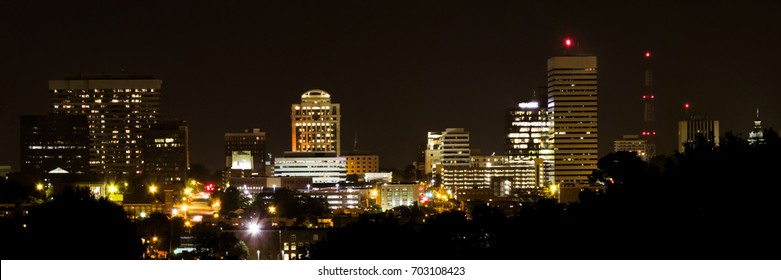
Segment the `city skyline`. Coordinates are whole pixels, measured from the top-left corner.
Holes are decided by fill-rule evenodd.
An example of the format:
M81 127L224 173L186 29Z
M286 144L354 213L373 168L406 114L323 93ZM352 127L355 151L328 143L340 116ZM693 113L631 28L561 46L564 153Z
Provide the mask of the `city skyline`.
M721 133L732 131L747 138L759 107L763 126L779 128L781 113L771 104L781 104L773 83L781 57L775 50L781 37L771 26L781 25L773 15L780 4L758 1L752 7L726 3L634 6L592 7L583 3L533 4L509 3L477 4L450 3L404 4L397 3L283 4L252 3L251 7L192 5L184 8L165 2L150 14L141 6L60 4L62 9L36 11L19 3L5 11L18 11L3 16L4 26L10 26L10 35L0 48L9 58L2 70L3 105L0 109L0 130L5 134L0 164L19 168L19 115L47 114L49 101L45 83L75 73L123 72L152 76L163 81L161 115L189 121L192 163L202 163L214 171L223 165L223 133L257 127L267 132L267 150L277 155L289 149L289 105L297 102L301 92L317 87L330 93L342 106L342 143L351 143L357 129L361 148L380 154L383 168L400 168L414 161L427 132L446 127L462 127L471 132L471 146L487 154L504 152L504 115L507 109L529 98L537 87L545 84L545 61L550 57L563 54L562 38L574 38L573 54L596 55L599 59L600 157L612 151L612 143L623 135L641 133L645 51L654 52L654 87L660 98L656 99L657 154L669 154L676 148L676 122L685 119L682 103L690 103L694 112L721 121ZM215 20L201 20L208 9ZM557 18L546 18L556 7ZM90 44L90 39L113 43ZM138 21L122 21L139 15ZM68 40L73 44L51 43ZM586 21L601 16L602 21Z

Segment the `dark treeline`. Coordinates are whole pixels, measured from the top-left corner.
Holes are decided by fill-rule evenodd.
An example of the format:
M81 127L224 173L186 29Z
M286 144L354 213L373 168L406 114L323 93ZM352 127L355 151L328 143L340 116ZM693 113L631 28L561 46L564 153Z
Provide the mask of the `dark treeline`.
M778 177L781 172L781 144L775 131L768 129L765 133L766 143L762 145L750 145L746 140L728 133L717 147L705 141L689 145L685 152L654 159L650 165L632 153L622 152L608 154L598 162L599 169L592 174L592 182L607 185L605 191L581 193L579 203L565 205L549 200L526 204L509 217L497 209L483 205L474 206L469 220L463 212L450 212L428 217L425 222L391 213L369 215L343 229L336 229L327 240L312 247L312 257L316 259L779 259L781 250L781 188ZM419 211L405 211L411 215L424 215Z
M84 259L88 260L99 259L117 260L130 259L140 259L144 249L135 225L128 219L122 207L105 199L96 199L88 190L82 189L65 188L62 193L56 195L49 201L29 208L27 215L18 215L0 220L3 237L0 241L2 248L1 259L46 259L59 260Z

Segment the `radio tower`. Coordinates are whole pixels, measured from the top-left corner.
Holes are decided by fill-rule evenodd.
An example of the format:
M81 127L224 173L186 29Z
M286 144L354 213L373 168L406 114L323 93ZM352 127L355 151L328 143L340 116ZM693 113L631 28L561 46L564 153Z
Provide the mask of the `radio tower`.
M646 154L648 159L653 158L656 154L656 147L655 139L656 133L654 125L654 103L655 95L652 88L652 79L651 56L650 51L646 51L644 55L645 57L647 68L645 72L645 79L644 92L642 97L644 101L644 122L642 135L646 140Z

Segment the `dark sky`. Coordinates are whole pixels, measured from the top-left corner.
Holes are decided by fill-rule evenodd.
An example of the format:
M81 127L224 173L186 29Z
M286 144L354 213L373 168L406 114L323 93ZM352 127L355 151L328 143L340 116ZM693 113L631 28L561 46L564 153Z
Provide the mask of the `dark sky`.
M766 126L781 127L781 53L781 1L492 1L58 1L11 1L0 2L0 163L19 167L18 115L48 113L47 80L74 73L125 72L151 75L163 80L163 116L185 119L190 123L191 161L215 169L223 166L223 132L259 127L267 131L268 150L276 154L290 149L290 107L308 89L318 88L331 92L334 102L342 104L342 150L350 150L357 129L360 148L380 153L382 167L396 168L412 162L427 132L461 126L471 131L472 145L486 154L503 152L503 131L505 110L530 96L535 87L546 84L546 58L562 53L561 39L570 35L577 43L576 52L598 55L600 155L612 151L612 140L641 130L644 62L642 56L647 48L654 53L659 141L659 152L668 154L675 149L676 121L683 117L682 104L690 101L695 111L721 121L722 130L748 134L757 107Z

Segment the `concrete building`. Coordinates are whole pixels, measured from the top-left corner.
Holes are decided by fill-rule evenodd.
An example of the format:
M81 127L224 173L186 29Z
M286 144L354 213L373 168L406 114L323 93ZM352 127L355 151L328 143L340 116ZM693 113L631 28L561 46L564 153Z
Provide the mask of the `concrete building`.
M88 119L86 115L25 115L20 118L21 169L22 173L41 179L47 174L51 172L78 174L85 174L90 172L89 160L90 154L90 136L88 126Z
M642 139L637 135L623 135L622 140L614 140L614 152L619 152L623 151L628 152L633 152L637 154L642 160L647 161L650 159L650 154L647 152L648 148L648 139Z
M551 130L553 150L553 182L568 184L583 184L588 182L588 176L597 168L598 152L598 118L597 95L597 56L583 56L567 55L548 58L548 109L553 125Z
M249 177L266 176L266 159L267 155L266 150L266 136L265 132L258 128L251 129L253 130L246 129L242 132L231 132L225 133L225 166L229 173L228 177Z
M189 168L189 136L187 123L183 121L173 120L168 121L162 121L152 125L150 129L144 134L144 173L149 181L164 188L181 188L187 183L187 172Z
M321 198L326 200L328 207L331 211L339 209L360 209L365 208L368 203L370 188L364 188L338 187L337 183L335 186L322 188L322 187L307 189L306 193L314 198ZM298 191L304 192L304 188Z
M127 176L133 174L141 174L143 170L143 134L160 116L160 98L162 81L148 76L121 74L82 74L69 76L62 80L49 80L49 89L53 113L69 115L88 115L90 145L90 156L89 163L91 171L108 175Z
M340 104L332 103L330 94L321 90L315 89L305 92L301 97L301 104L292 104L291 111L292 129L291 142L292 152L334 152L337 156L341 155L340 144L340 121L341 117Z
M384 184L378 188L380 188L379 204L384 212L398 206L411 206L420 200L420 196L422 192L422 187L416 184Z
M678 152L684 152L686 145L690 145L697 144L699 138L716 146L719 145L719 120L710 120L703 116L691 116L689 120L678 122Z
M285 152L284 157L275 157L274 171L275 177L311 177L314 183L335 183L344 182L347 177L346 158L337 156L335 152Z

